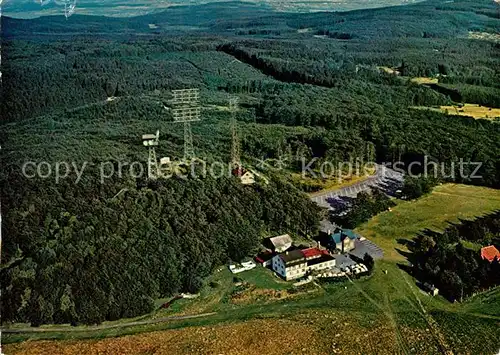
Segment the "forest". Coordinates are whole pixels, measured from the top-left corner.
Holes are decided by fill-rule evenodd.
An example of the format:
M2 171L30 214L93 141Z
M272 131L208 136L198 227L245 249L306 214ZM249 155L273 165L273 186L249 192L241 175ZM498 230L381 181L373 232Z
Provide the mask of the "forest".
M414 162L482 162L477 179L468 178L474 167L467 167L462 177L457 166L447 165L437 179L500 188L500 121L457 116L413 108L472 103L498 107L500 74L497 42L468 38L468 32L498 32L500 26L492 2L459 0L452 3L433 0L411 6L411 12L402 7L337 13L299 14L276 13L248 4L237 10L230 3L171 9L160 13L128 19L83 16L30 20L2 19L2 100L0 104L1 182L3 222L1 282L3 321L29 322L34 325L49 323L91 324L151 312L155 299L183 292L197 292L208 274L230 260L237 261L254 253L262 238L281 233L312 236L324 214L290 178L291 174L300 172L302 159L334 162ZM241 99L237 115L243 164L267 176L269 183L242 187L236 178L151 180L113 177L100 184L96 170L101 162L146 161L147 151L141 144L140 135L161 130L158 156L180 159L183 148L183 127L173 122L170 90L191 87L200 88L203 120L192 125L196 155L208 161L229 162L231 149L228 103L230 94ZM90 163L91 167L77 184L73 175L62 181L23 177L22 166L27 162L48 162L52 167L58 162ZM377 195L361 201L347 222L354 226L391 206L387 200ZM258 166L260 161L279 160L285 155L290 158L285 169L264 170ZM430 186L417 181L407 188L409 199L426 192ZM411 81L419 75L438 79L441 90ZM402 74L392 75L381 68L393 68Z
M319 208L312 202L279 183L256 187L241 186L236 178L191 180L172 179L125 181L117 178L102 185L90 177L76 185L68 179L55 190L50 182L42 179L28 180L22 177L11 176L4 189L2 205L5 209L5 237L1 284L10 286L2 290L2 313L4 321L30 322L34 326L47 323L94 324L104 321L136 316L152 311L155 299L174 295L180 292L197 292L203 284L203 279L217 267L231 260L237 261L256 252L263 236L281 233L311 233L319 224ZM17 182L20 178L24 183L21 187Z
M481 259L480 248L485 246L494 245L500 248L500 211L471 221L462 221L449 227L442 233L427 230L413 239L409 247L411 253L410 257L413 263L412 272L416 278L425 282L434 283L447 298L452 301L462 301L473 294L500 284L500 260L496 259L491 262Z

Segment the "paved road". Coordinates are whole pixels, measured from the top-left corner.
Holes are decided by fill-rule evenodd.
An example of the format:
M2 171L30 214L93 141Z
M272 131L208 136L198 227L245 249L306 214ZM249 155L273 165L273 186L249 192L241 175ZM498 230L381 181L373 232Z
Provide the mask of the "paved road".
M103 325L83 327L82 326L74 327L68 327L32 328L14 328L10 329L8 328L2 329L2 333L34 333L57 332L68 332L89 331L104 330L108 329L128 327L132 326L152 324L178 320L192 319L197 318L214 315L217 313L215 311L210 313L206 313L193 315L179 316L173 316L155 319L152 319L140 321L136 321L125 323L120 323L108 325Z
M334 210L340 209L348 203L349 199L355 198L357 194L363 191L368 191L374 187L382 190L389 194L393 194L397 189L401 188L403 181L403 174L386 167L378 165L375 175L352 185L335 190L331 190L327 191L323 194L316 195L310 198L322 207L325 207Z

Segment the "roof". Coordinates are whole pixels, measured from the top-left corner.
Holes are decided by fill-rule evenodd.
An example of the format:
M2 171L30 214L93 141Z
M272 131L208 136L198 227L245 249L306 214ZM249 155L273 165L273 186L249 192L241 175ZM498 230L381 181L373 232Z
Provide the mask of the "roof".
M302 252L305 258L308 259L312 258L319 257L325 254L325 253L328 254L328 252L326 251L321 250L317 248L310 248L306 249L303 249Z
M300 250L293 250L285 253L280 254L280 258L283 260L286 265L297 264L295 263L305 262L305 258L303 252Z
M496 257L500 262L500 253L498 249L495 246L491 245L492 246L483 247L481 250L481 258L490 261L488 262L492 262Z
M319 264L330 261L335 260L336 259L332 256L328 254L321 254L323 255L319 258L317 258L307 261L308 266Z
M270 239L271 244L272 243L275 248L283 247L287 245L292 243L292 241L291 237L287 234L279 236L278 236L271 238Z
M255 258L256 262L263 263L268 261L274 257L275 253L274 253L270 251L266 251L259 253Z
M326 233L330 232L331 233L335 232L338 227L334 224L332 223L328 220L322 220L320 223L320 231Z
M357 239L357 235L351 230L349 230L345 229L347 230L342 230L339 232L332 234L331 237L332 241L337 244L338 243L339 243L346 238L353 240Z

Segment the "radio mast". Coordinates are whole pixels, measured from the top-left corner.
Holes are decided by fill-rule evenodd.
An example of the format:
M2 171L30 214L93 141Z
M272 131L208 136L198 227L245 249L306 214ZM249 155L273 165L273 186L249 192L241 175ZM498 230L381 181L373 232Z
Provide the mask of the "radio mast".
M191 122L201 121L201 108L199 104L199 89L181 89L181 90L172 90L173 100L172 102L174 107L172 110L174 122L184 124L184 161L187 162L195 158L192 133L191 128Z
M231 134L232 138L231 155L231 163L233 167L238 169L241 168L241 150L237 127L236 113L238 106L238 101L239 101L238 97L231 97L229 100L229 109L231 113Z
M157 179L160 175L159 167L156 155L155 148L159 143L159 130L157 130L155 134L148 134L142 135L143 145L148 148L148 178L153 179Z

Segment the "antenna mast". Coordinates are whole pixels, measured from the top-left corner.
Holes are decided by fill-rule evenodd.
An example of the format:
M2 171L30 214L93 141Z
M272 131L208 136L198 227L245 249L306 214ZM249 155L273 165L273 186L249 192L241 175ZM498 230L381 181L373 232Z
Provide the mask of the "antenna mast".
M229 100L229 109L231 113L231 133L232 137L231 156L231 163L234 168L241 168L241 154L240 143L238 135L236 113L238 106L238 101L239 101L238 97L231 97Z
M174 120L177 123L184 123L184 161L187 162L195 158L193 143L193 140L191 126L191 122L201 121L201 109L199 103L199 89L181 89L181 90L172 90L173 98L172 104L173 102L174 107L172 111Z
M142 136L143 144L144 146L148 147L148 177L151 179L156 179L161 176L158 163L156 155L155 148L159 143L159 130L157 130L155 134L146 134Z

